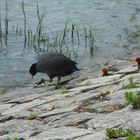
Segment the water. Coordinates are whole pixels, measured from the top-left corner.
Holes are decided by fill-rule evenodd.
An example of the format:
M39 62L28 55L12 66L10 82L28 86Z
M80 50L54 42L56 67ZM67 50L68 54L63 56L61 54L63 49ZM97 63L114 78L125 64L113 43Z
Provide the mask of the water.
M133 56L128 56L129 49L122 47L122 44L126 43L127 41L124 35L124 28L132 29L140 23L140 12L136 13L136 9L140 9L140 0L97 0L99 1L91 0L65 0L42 0L38 2L40 11L46 9L47 13L44 22L44 29L49 33L58 31L64 28L65 23L67 19L71 19L79 28L81 27L90 26L92 23L97 30L98 28L98 34L103 41L97 43L98 50L93 57L88 56L89 50L80 49L80 53L78 58L75 60L79 62L79 67L93 67L96 63L101 63L110 59L126 59ZM1 48L0 59L0 86L15 85L21 85L29 80L29 76L28 71L30 65L36 61L36 54L31 49L23 50L23 37L15 36L13 33L13 26L16 27L16 26L23 27L23 16L21 8L21 0L7 0L8 6L8 11L9 27L10 35L8 39L8 49L5 47ZM35 33L36 29L37 21L36 10L37 0L24 0L25 4L25 8L27 19L27 28L32 29ZM2 23L4 26L5 10L5 0L0 0L1 9L2 15ZM123 36L119 39L119 34Z

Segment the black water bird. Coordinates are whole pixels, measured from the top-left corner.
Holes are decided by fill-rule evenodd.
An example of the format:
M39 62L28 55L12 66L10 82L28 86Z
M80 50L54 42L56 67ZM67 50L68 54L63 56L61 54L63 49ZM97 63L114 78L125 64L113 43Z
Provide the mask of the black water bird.
M50 81L52 81L54 77L58 77L57 83L56 86L57 89L61 78L62 77L69 75L76 71L80 71L79 70L76 66L77 63L69 58L62 54L56 53L51 53L49 54L44 54L38 57L38 59L37 63L32 64L29 70L29 71L32 76L32 77L36 75L37 72L44 73L46 73L50 79Z

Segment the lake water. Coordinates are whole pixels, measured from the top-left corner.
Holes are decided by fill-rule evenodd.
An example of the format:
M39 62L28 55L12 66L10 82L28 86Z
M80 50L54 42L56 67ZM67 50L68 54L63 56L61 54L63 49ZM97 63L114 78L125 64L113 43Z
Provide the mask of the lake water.
M97 35L101 38L102 42L97 40L97 45L98 49L94 56L90 57L88 49L84 49L79 47L79 54L76 60L79 64L79 68L87 67L91 68L108 60L113 59L127 59L133 56L133 52L130 56L129 48L122 47L127 41L126 36L124 30L127 29L131 30L135 29L135 27L140 25L140 1L138 0L97 0L99 1L91 0L44 0L39 1L35 0L24 0L25 4L25 8L27 20L27 28L33 29L34 33L36 31L37 21L36 7L38 2L40 11L45 9L47 13L44 19L44 29L49 33L58 31L64 28L67 19L71 20L79 27L87 27L92 24L98 31ZM13 27L16 28L16 26L23 27L23 16L21 8L21 4L22 0L7 0L8 6L9 33L8 42L8 48L1 44L0 55L0 86L21 85L29 80L29 75L28 70L31 64L36 61L36 55L32 49L28 48L23 51L23 47L24 45L23 40L23 36L18 36L14 34ZM1 13L2 17L2 25L4 25L5 11L5 0L0 0Z

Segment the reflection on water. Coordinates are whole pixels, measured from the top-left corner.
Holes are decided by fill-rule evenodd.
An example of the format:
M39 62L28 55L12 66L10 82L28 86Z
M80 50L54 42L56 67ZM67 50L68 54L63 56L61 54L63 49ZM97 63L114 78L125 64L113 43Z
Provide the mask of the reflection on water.
M98 29L98 35L103 39L97 45L98 49L97 53L92 58L88 57L89 51L82 48L81 47L79 56L76 61L78 61L80 67L92 67L96 63L100 63L103 61L107 61L107 59L127 59L128 57L126 48L116 46L120 46L127 41L123 34L124 28L132 29L140 23L140 12L136 12L140 9L140 4L139 0L131 1L133 0L100 0L96 1L90 0L65 0L67 1L57 0L50 1L48 0L42 0L38 2L40 10L46 9L47 14L44 20L45 25L44 30L49 34L63 29L66 19L71 19L79 28L89 26L93 24L96 29ZM36 55L33 50L28 49L23 51L23 37L13 35L13 27L19 26L23 29L23 16L22 12L21 5L22 0L7 0L8 4L9 33L8 40L8 49L5 47L0 48L1 53L0 54L0 85L19 85L25 83L29 78L28 69L32 63L36 60ZM29 28L36 32L37 20L36 9L37 1L33 0L25 0L25 8L27 19L27 28ZM5 11L5 0L1 0L2 25L4 25Z

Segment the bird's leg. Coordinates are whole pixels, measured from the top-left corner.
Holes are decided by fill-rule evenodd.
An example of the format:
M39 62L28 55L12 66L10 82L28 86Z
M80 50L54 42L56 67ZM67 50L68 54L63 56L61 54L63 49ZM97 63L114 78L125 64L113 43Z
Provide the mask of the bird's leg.
M53 80L54 79L49 78L51 79L47 80L49 82L48 86L50 86L54 85Z
M58 77L57 83L55 89L58 89L59 88L59 84L61 77Z
M138 73L140 70L140 64L138 64Z
M54 80L50 79L49 82L52 82Z

